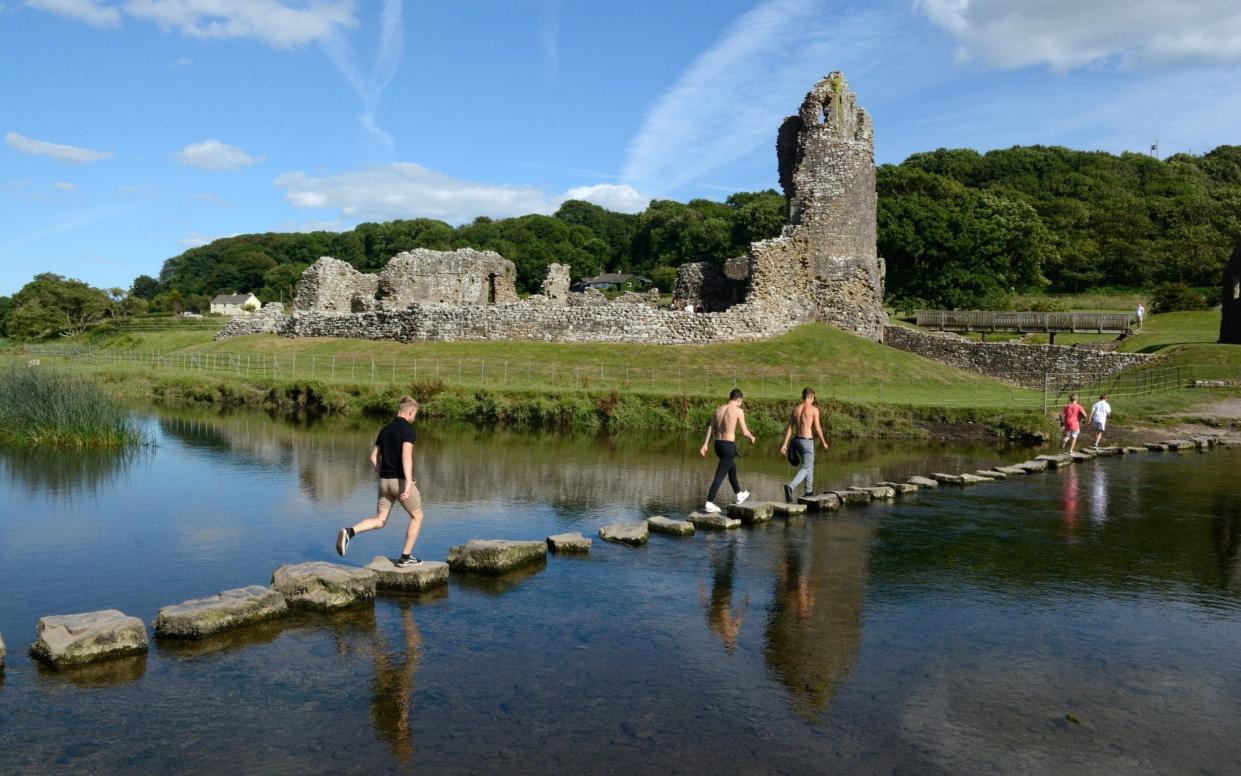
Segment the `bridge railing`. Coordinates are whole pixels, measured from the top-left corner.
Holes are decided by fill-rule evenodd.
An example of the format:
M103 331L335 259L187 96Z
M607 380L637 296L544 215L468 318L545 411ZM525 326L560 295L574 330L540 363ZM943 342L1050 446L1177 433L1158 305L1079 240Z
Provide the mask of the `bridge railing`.
M1011 332L1120 333L1129 329L1135 320L1127 313L1059 312L958 311L921 310L916 312L916 325L925 328L952 331L981 332Z

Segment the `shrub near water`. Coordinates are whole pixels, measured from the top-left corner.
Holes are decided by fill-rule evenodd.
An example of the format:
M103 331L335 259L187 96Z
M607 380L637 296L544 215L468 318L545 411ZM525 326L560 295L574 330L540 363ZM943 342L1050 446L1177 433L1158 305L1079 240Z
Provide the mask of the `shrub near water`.
M128 413L95 382L44 368L0 367L0 444L26 446L108 447L117 448L144 442L145 438Z

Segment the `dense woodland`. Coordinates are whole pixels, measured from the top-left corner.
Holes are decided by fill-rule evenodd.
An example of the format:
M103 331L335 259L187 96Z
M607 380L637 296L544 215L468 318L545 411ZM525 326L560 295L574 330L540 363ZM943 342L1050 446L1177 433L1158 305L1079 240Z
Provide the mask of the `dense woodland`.
M1222 146L1202 156L1180 154L1161 161L1141 154L1114 154L1035 146L987 152L941 149L878 168L878 250L888 263L887 299L895 308L1005 308L1010 294L1037 291L1077 293L1105 289L1142 289L1175 285L1185 305L1205 301L1191 289L1215 287L1234 240L1241 236L1241 146ZM516 264L520 292L537 291L549 262L569 263L575 279L607 271L633 272L651 279L664 291L671 290L679 264L705 260L719 263L745 252L749 242L778 235L787 218L783 195L772 190L732 195L723 202L654 200L641 214L621 214L581 201L566 202L556 213L495 220L485 218L457 227L428 218L363 224L348 232L268 233L220 239L166 260L158 278L142 275L129 288L89 293L56 275L41 275L11 298L0 296L0 332L17 337L78 326L82 319L143 310L205 310L215 294L251 291L264 301L290 300L301 272L319 256L334 256L368 272L378 271L395 253L418 247L444 250L465 247L496 251Z

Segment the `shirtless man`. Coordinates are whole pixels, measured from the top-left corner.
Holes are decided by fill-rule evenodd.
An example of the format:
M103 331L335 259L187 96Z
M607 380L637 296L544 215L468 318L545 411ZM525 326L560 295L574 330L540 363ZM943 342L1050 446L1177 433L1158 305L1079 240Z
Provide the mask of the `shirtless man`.
M800 468L792 481L784 486L785 501L791 504L794 500L795 489L804 479L807 497L813 493L813 472L815 453L813 434L818 437L825 451L829 446L824 436L820 422L820 412L815 403L815 392L807 386L802 393L802 401L793 410L790 421L787 426L780 450L781 455L788 456L790 440L800 460Z
M708 427L707 434L700 452L701 456L706 457L713 433L716 438L714 450L719 460L713 482L710 488L704 508L707 512L717 513L722 510L713 502L726 475L736 496L736 503L743 503L749 496L749 492L741 489L738 482L735 460L738 454L736 443L736 430L739 424L742 433L753 445L756 441L746 424L744 411L741 407L744 393L738 389L732 389L728 403L717 408Z

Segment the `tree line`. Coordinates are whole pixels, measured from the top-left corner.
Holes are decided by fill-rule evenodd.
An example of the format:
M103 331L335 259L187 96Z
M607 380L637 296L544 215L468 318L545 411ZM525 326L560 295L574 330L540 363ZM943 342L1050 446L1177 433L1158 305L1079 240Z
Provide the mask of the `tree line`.
M1241 146L1222 146L1200 156L1180 154L1161 160L1139 154L1078 151L1034 145L980 153L969 149L945 149L913 155L900 164L878 167L878 251L887 260L887 302L897 308L1005 308L1012 294L1042 291L1072 293L1109 289L1150 289L1170 283L1189 293L1216 286L1233 242L1241 235ZM377 272L395 253L416 248L493 250L515 263L519 292L537 292L550 262L569 263L574 279L606 272L635 272L670 292L678 265L704 260L718 264L745 253L751 242L779 235L788 215L783 195L771 190L734 194L722 202L654 200L641 214L622 214L582 201L566 201L555 214L498 219L481 218L457 227L428 218L364 224L346 232L268 233L224 238L166 259L158 277L140 275L127 291L112 289L79 301L83 289L56 286L53 275L41 275L11 298L0 297L0 332L20 338L36 330L70 329L85 317L101 318L143 305L159 311L207 310L212 297L220 293L253 292L263 301L290 301L302 271L320 256L334 256L366 272Z

